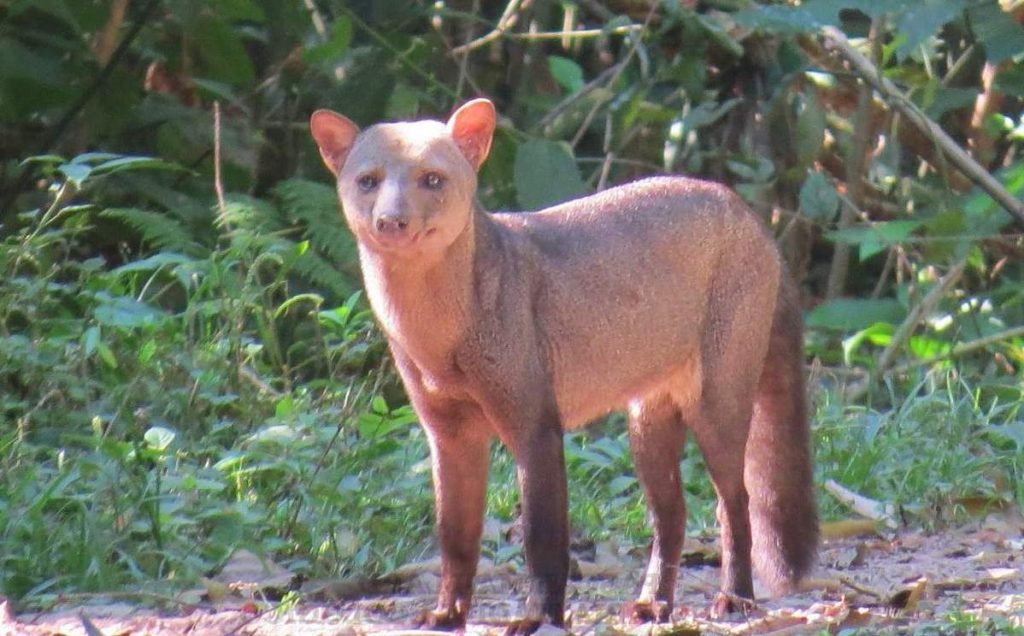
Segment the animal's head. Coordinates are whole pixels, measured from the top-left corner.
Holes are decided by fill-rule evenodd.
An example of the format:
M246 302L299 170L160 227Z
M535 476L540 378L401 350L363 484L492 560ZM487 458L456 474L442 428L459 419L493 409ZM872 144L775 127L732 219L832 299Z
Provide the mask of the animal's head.
M447 122L425 121L378 124L361 132L348 118L328 110L317 110L311 117L311 131L325 164L337 177L339 197L349 225L364 247L375 252L398 256L411 256L440 250L450 245L467 226L472 216L476 186L476 173L489 152L496 121L495 109L490 101L478 98L460 107Z

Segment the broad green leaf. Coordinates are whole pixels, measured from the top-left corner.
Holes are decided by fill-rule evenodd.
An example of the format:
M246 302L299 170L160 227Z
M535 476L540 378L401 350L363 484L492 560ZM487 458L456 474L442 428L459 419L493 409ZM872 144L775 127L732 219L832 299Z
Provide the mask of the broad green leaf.
M146 365L156 352L157 350L157 342L153 339L149 339L140 350L138 356L138 360L142 365Z
M514 178L519 205L525 210L536 210L580 196L586 189L569 146L565 143L541 139L530 139L520 145L517 151L514 166Z
M928 92L928 103L922 105L927 115L936 120L948 112L973 107L979 92L977 88L937 88L936 90Z
M885 322L878 322L858 331L852 335L843 339L842 343L844 359L845 364L849 365L853 363L852 357L858 350L863 343L868 342L877 346L886 346L891 342L891 338L895 328L893 324Z
M796 125L796 146L798 163L800 167L808 167L817 159L823 144L826 126L826 113L817 96L817 92L812 89L804 93L804 106L798 117Z
M769 181L773 177L775 168L771 160L766 157L752 156L739 159L729 159L725 161L726 166L732 173L748 182L757 183L764 183Z
M859 259L863 261L905 240L917 229L924 225L924 221L912 220L873 223L869 226L859 226L841 229L830 232L825 237L835 242L860 246Z
M554 55L549 55L547 59L549 70L560 86L568 93L574 93L579 90L584 86L583 70L576 62L568 58Z
M84 183L89 177L92 172L92 168L86 164L78 163L66 163L58 166L58 171L62 173L66 177L69 182L73 183L76 187L81 188Z
M720 103L718 102L704 102L692 109L683 117L681 121L683 128L682 135L685 135L688 131L698 129L716 122L737 106L743 102L738 98L733 98Z
M28 9L44 12L50 16L59 20L64 23L64 25L72 27L76 33L81 32L81 27L75 15L70 11L66 0L15 0L10 2L9 6L6 10L12 18ZM78 5L79 0L71 0L73 2Z
M308 47L303 52L303 59L310 64L316 64L324 62L330 62L338 60L348 52L352 40L353 30L351 21L346 16L341 16L334 21L329 39L325 42Z
M294 398L289 394L287 394L276 403L275 410L275 415L277 418L284 419L288 417L294 413L296 409Z
M779 34L789 34L813 31L831 22L823 22L818 15L810 11L804 6L754 5L754 7L743 9L734 14L734 18L739 25L748 28Z
M804 182L799 193L800 210L808 217L823 223L829 223L834 220L839 210L840 200L836 190L824 175L818 172L812 172Z
M120 156L98 164L93 167L93 174L100 175L112 174L125 171L148 169L170 170L185 171L186 169L175 163L151 157L137 156Z
M893 299L851 299L843 298L825 302L814 309L807 315L806 321L807 327L844 331L861 330L880 322L899 323L905 318L906 310L899 302Z
M176 434L173 430L163 427L155 426L148 429L144 435L144 439L149 447L154 450L161 451L165 451L175 439Z
M951 343L935 338L922 335L916 335L909 338L907 345L908 350L915 356L921 359L929 359L948 352L952 347Z
M257 3L252 0L218 0L215 6L217 11L227 20L232 21L245 21L258 23L262 23L266 21L266 16L263 10Z
M85 332L82 339L83 353L87 356L92 356L101 340L101 331L99 326L90 326Z
M1024 98L1024 64L1015 64L1000 70L995 79L994 86L996 90L1003 92L1018 98Z
M100 325L131 329L153 324L160 322L166 318L164 313L146 304L126 296L111 296L104 294L100 304L94 309L94 318Z
M239 32L212 14L203 13L191 25L193 32L192 37L203 44L195 49L203 64L197 69L197 75L237 86L251 84L255 78L255 71Z
M720 46L738 58L744 54L743 46L734 37L717 16L725 14L700 13L696 15L697 20L714 42L718 43Z
M159 252L142 260L131 261L110 271L116 275L143 272L150 272L168 267L180 265L185 263L192 262L192 259L182 254L171 252Z
M98 354L105 364L113 370L119 367L116 356L111 349L106 343L99 341L96 344Z
M1012 442L1018 450L1024 451L1024 420L1018 420L1002 425L988 425L984 430L993 435Z
M922 0L908 6L896 20L896 30L906 37L897 49L897 54L901 59L907 55L935 33L945 24L958 18L968 3L964 0Z
M620 475L613 478L608 485L608 491L613 496L617 496L637 487L638 483L637 478L631 475Z
M1001 9L1000 4L993 0L972 6L967 9L967 14L971 28L975 36L984 46L987 60L994 64L1001 62L1024 52L1024 29L1008 14Z

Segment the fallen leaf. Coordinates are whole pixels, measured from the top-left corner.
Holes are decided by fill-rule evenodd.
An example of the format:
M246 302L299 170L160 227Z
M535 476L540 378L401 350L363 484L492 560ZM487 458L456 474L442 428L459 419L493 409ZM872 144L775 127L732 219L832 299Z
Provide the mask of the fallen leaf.
M872 519L846 519L842 520L822 523L820 530L822 540L827 541L864 535L877 534L879 527L879 521Z
M212 579L233 588L246 587L255 587L262 590L286 590L291 584L293 577L292 573L269 559L262 559L248 550L240 549L234 552L220 572Z

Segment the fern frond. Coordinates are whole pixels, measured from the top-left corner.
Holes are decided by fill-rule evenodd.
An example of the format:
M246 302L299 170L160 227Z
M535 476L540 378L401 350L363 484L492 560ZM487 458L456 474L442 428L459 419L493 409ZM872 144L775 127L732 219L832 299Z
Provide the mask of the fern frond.
M144 242L154 249L176 252L191 255L198 255L203 253L204 249L192 239L191 234L185 224L179 220L163 213L135 208L109 208L101 211L100 216L117 220L121 222L139 234Z
M323 254L336 265L352 265L356 258L356 244L341 217L335 190L326 185L301 179L291 179L278 183L273 192L279 200L283 211L289 220L304 227L304 236L308 238L315 249Z
M295 260L291 268L314 289L330 291L339 298L346 298L361 287L350 277L341 272L330 262L314 251L308 250Z
M234 194L226 198L224 210L220 218L221 223L225 222L236 230L243 230L256 233L270 233L282 230L285 226L285 222L280 212L271 204L264 200L244 195Z

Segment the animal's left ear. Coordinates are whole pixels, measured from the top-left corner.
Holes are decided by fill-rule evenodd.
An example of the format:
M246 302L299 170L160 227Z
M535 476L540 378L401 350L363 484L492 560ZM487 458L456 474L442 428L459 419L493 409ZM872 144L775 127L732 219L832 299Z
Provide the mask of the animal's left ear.
M312 114L310 122L310 130L318 146L322 158L326 166L337 176L341 169L359 131L358 126L346 117L329 110L318 110Z
M473 168L478 170L488 155L491 145L496 124L496 111L491 101L482 98L470 101L459 108L450 118L447 123L447 127L457 146Z

